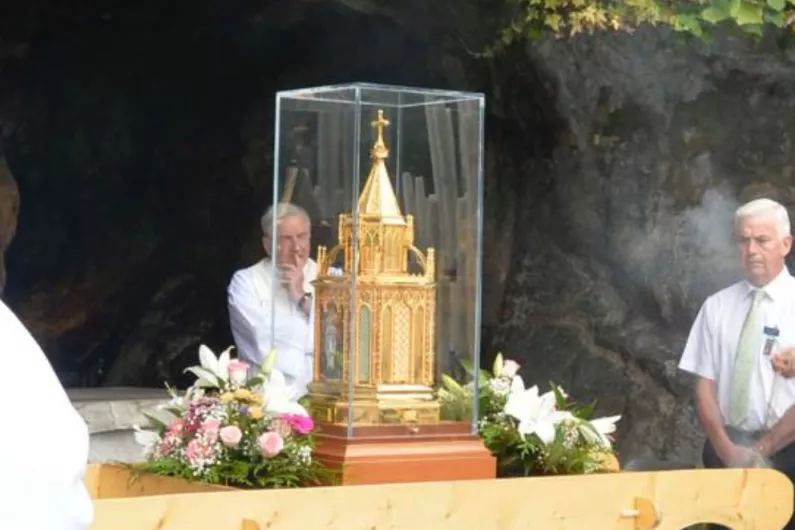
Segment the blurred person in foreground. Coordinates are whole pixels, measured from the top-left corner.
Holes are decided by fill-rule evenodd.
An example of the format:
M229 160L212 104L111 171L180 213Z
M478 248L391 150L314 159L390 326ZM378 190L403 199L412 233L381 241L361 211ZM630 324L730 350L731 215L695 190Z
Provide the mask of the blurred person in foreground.
M312 283L317 275L317 263L309 257L311 241L311 222L305 210L291 203L280 203L265 212L260 221L263 234L262 241L265 257L254 265L236 272L228 287L228 304L230 323L239 358L254 367L261 365L273 345L277 353L274 367L283 373L295 392L294 399L303 396L313 375L313 324L314 318L313 303L314 287ZM275 258L271 257L274 217L277 221ZM274 311L275 315L273 330L271 316Z
M707 298L695 319L678 368L697 375L696 400L698 416L707 436L702 456L705 468L772 466L794 480L795 470L795 379L789 379L784 372L795 345L795 281L785 265L785 259L791 249L792 239L788 212L782 205L768 199L757 199L740 206L735 213L734 228L745 278ZM795 524L791 519L785 529L795 530Z
M88 530L93 518L93 507L83 480L88 458L89 436L86 424L74 408L45 355L35 340L6 305L0 300L0 349L7 369L0 390L0 399L3 403L3 435L0 439L0 468L3 478L0 482L0 530Z

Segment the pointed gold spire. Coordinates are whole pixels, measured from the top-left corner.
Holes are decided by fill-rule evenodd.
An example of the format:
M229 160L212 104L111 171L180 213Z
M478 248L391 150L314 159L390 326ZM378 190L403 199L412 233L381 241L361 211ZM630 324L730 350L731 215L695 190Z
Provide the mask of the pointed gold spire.
M382 110L378 110L377 119L370 124L376 129L376 141L370 152L373 162L365 185L359 198L358 207L360 216L379 217L389 224L406 224L400 209L384 160L389 156L389 151L385 144L383 137L384 128L389 125L389 121L384 118Z

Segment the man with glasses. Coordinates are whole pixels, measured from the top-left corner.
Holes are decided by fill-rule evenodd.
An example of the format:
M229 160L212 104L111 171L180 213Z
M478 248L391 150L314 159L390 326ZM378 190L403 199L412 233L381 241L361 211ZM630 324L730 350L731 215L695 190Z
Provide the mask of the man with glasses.
M261 219L265 257L253 266L237 271L228 286L228 306L232 333L238 350L238 357L255 368L261 364L273 345L277 352L275 367L282 372L296 391L296 398L304 395L312 379L313 363L313 281L317 274L317 263L309 258L311 222L305 210L291 203L281 203L266 212ZM271 256L274 241L273 228L276 219L275 256Z

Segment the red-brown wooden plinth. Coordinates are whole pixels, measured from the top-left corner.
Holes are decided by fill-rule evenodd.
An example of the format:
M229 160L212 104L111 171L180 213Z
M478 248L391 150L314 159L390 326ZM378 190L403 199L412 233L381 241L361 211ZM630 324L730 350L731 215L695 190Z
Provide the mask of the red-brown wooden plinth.
M341 481L342 485L485 479L496 478L496 461L479 437L471 434L469 423L445 422L434 425L387 425L354 427L352 436L347 437L347 426L320 424L316 426L317 447L314 457L330 468L341 471Z

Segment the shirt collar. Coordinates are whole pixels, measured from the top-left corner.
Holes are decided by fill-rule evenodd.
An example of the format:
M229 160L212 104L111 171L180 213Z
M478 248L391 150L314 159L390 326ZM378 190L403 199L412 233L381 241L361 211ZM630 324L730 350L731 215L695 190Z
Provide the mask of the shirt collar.
M771 300L775 300L780 297L784 296L787 289L790 288L790 283L792 279L787 267L785 265L780 273L771 281L766 285L761 288ZM752 285L750 282L746 281L745 284L747 290L745 295L750 295L758 288Z

